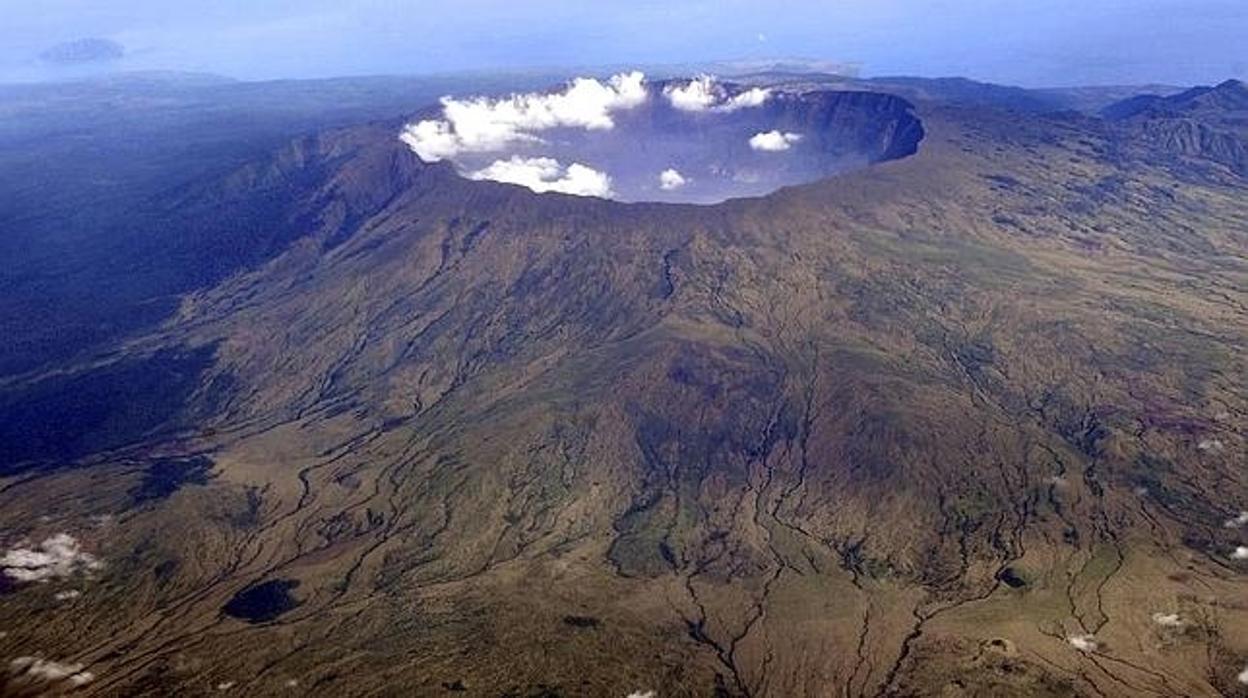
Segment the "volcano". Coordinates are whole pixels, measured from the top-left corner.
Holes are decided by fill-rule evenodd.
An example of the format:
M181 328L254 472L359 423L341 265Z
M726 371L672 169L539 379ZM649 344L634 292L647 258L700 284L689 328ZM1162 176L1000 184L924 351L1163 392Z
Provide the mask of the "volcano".
M1184 149L1179 169L1167 140L1144 138L1136 120L1022 110L1002 105L897 96L872 83L796 90L763 76L681 109L668 96L697 82L652 83L634 106L606 110L612 120L467 134L440 108L306 135L228 175L177 190L169 230L237 244L236 265L178 298L175 311L92 351L0 382L0 521L6 656L14 656L5 690L78 690L106 695L290 695L670 696L1235 695L1248 653L1248 568L1245 557L1248 294L1248 185L1221 149ZM609 174L611 197L537 191L475 174L513 158L556 160L555 181L574 164ZM1216 103L1180 118L1216 129ZM402 136L424 121L441 150Z

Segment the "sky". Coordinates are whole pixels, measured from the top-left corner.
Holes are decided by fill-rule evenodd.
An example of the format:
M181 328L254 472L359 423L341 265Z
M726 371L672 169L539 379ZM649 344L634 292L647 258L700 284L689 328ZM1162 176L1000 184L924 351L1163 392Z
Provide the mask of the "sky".
M961 76L1023 86L1166 83L1182 85L1215 83L1230 77L1248 78L1248 0L627 0L212 0L0 0L0 82L27 81L119 70L174 70L208 72L244 79L304 78L375 74L401 74L692 63L720 60L802 58L859 64L863 75ZM78 63L40 58L56 45L86 38L106 39L119 45L125 55Z

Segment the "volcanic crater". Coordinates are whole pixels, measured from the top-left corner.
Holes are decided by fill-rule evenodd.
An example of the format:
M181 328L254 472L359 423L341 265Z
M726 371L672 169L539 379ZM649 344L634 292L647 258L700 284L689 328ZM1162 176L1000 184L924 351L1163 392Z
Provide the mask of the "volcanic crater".
M910 102L894 95L867 91L783 91L721 82L708 75L686 80L648 81L638 72L603 80L575 79L560 90L492 98L443 98L440 106L404 127L401 137L424 162L450 161L462 177L521 185L536 191L601 197L628 202L648 201L711 204L734 198L766 195L782 187L807 183L873 164L915 154L925 131Z

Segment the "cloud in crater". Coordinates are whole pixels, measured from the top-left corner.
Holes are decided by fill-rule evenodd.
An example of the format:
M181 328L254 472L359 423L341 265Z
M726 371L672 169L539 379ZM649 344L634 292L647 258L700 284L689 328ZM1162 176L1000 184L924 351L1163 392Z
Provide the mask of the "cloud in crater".
M579 163L574 163L565 167L556 159L547 157L525 158L518 155L505 160L497 160L485 168L466 174L470 179L487 180L524 186L536 192L555 192L580 196L592 196L606 198L611 196L611 178L605 173Z
M680 188L686 185L688 181L682 174L673 168L669 168L660 173L659 179L660 181L660 188L665 191L672 191Z
M749 146L756 151L777 152L789 150L791 146L801 140L802 136L799 134L788 132L783 133L777 130L766 132L760 132L749 139Z
M768 90L756 87L731 96L727 89L720 85L713 76L701 75L682 85L670 85L664 89L664 95L674 108L682 111L697 112L707 111L722 112L729 112L744 108L761 106L770 95Z
M560 92L515 94L502 98L476 98L464 100L447 97L442 98L443 119L425 120L405 127L400 137L425 162L436 162L465 152L485 153L502 151L518 142L540 141L539 132L560 127L590 130L606 130L614 127L613 112L642 105L647 98L644 73L635 71L616 75L604 82L591 78L576 78Z

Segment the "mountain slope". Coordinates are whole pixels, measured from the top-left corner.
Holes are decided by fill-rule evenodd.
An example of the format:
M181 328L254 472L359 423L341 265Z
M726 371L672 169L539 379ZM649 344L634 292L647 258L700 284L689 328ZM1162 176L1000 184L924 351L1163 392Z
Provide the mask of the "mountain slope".
M454 89L493 91L543 86L560 80L559 75L524 75L362 78L295 81L239 82L192 74L141 73L55 84L0 85L0 255L9 263L0 268L0 330L7 340L0 348L0 376L8 377L86 357L129 335L159 325L175 308L181 294L217 283L227 275L281 251L265 242L290 240L292 231L280 227L281 205L311 186L306 180L282 195L271 181L267 200L256 192L236 190L230 203L204 191L243 165L265 159L292 139L336 126L397 117Z
M1199 173L1204 173L1207 168L1200 166L1210 161L1224 166L1240 177L1248 175L1248 86L1237 80L1228 80L1214 87L1197 87L1172 96L1140 95L1104 108L1103 113L1109 119L1120 122L1132 131L1133 141L1147 144L1155 151L1160 151L1189 162L1195 157Z
M0 647L85 664L99 693L196 695L227 683L254 696L289 692L289 682L323 695L623 695L655 689L663 695L1232 695L1248 648L1242 530L1229 526L1248 498L1244 433L1248 223L1242 180L1182 182L1116 125L1074 116L1040 117L923 103L924 143L915 156L773 195L708 207L612 203L459 179L448 165L423 165L383 125L332 132L302 142L286 166L330 173L307 197L307 233L269 263L186 298L174 320L118 353L130 362L172 351L211 352L175 426L47 472L26 469L0 486L0 527L33 540L68 530L106 564L94 577L13 588L0 601L16 622ZM66 611L49 596L72 583L84 592Z

